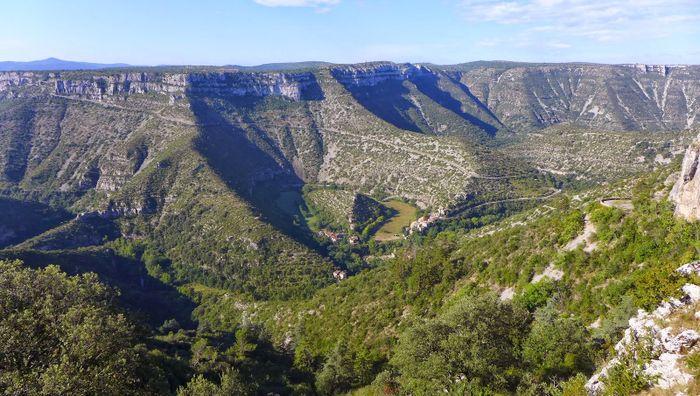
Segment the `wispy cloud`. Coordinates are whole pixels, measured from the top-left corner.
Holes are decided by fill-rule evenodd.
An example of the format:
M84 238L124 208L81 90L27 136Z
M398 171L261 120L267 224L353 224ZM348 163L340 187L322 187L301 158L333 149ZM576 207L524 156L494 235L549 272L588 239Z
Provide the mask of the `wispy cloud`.
M16 49L25 48L29 45L19 38L5 37L0 37L0 49L7 50L12 50Z
M689 26L693 23L700 21L700 0L602 0L598 1L582 0L462 0L461 8L466 18L472 21L488 22L523 28L523 33L538 34L563 34L603 42L622 40L633 35L643 35L647 37L655 37L662 36L670 30L678 29L680 25Z
M316 8L322 12L326 12L330 9L329 7L340 3L340 0L254 0L255 3L265 6L270 7L311 7Z
M547 46L554 49L565 49L570 48L573 46L571 44L560 42L550 42L546 44L548 45Z

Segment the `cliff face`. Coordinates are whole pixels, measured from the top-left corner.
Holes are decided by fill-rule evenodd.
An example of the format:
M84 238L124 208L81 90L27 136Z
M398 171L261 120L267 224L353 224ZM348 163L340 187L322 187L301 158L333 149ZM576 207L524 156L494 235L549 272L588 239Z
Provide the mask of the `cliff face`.
M105 75L75 74L63 75L59 73L5 72L0 74L0 94L4 93L12 97L17 95L22 87L34 87L41 88L42 92L62 96L95 100L101 100L116 96L124 96L152 93L175 99L183 99L186 93L190 92L200 94L242 96L282 96L295 100L300 100L314 94L317 86L313 73L308 72L296 73L251 73L229 72L193 73L130 72Z
M460 84L459 89L469 96L471 101L460 100L463 106L472 106L485 112L496 119L495 126L504 125L515 131L534 130L562 123L569 123L602 130L680 130L694 127L700 107L700 66L559 64L551 65L525 64L488 64L447 68L408 64L394 64L385 62L333 67L332 74L337 80L351 89L368 88L387 82L448 78Z
M696 220L700 219L700 172L698 172L698 164L700 160L700 135L687 149L683 160L681 172L668 198L676 204L676 215L683 217L689 220Z
M477 67L455 72L453 75L472 91L477 98L496 114L500 121L515 130L537 129L565 122L603 130L679 130L694 127L700 107L700 66L624 65L563 65L524 65L508 67L498 66Z
M402 81L421 76L432 74L434 72L427 67L408 63L402 64L398 64L387 62L365 63L364 64L340 66L332 68L331 73L342 85L363 86L374 86L383 82L390 81Z
M206 147L220 154L225 163L235 162L236 179L243 189L278 175L290 175L304 182L333 182L370 190L388 185L396 189L390 192L433 205L437 194L452 197L462 194L475 166L494 161L471 157L484 155L478 144L490 145L495 134L505 129L528 132L563 122L601 130L676 130L697 126L696 115L700 106L700 67L637 65L624 66L568 64L548 65L487 63L447 67L379 62L355 65L330 65L302 71L275 72L216 70L155 70L28 72L0 72L0 97L6 109L0 108L0 182L23 183L40 190L81 191L92 189L114 193L172 141L184 135L201 135ZM214 137L230 140L235 150L218 152ZM405 168L434 172L420 179L405 176ZM457 136L464 139L466 146L440 137ZM379 155L378 145L385 145L388 150ZM444 177L454 171L456 180ZM428 188L427 183L442 184Z
M314 74L310 72L292 73L199 73L187 75L187 86L190 91L201 94L264 97L265 96L282 96L293 100L312 99L320 92Z
M463 112L489 125L476 126L491 132L504 126L515 131L535 130L561 123L569 123L602 130L679 130L693 128L697 123L700 106L700 66L556 64L552 65L488 63L447 67L376 62L364 64L329 66L330 75L348 89L358 98L367 97L367 101L384 100L387 108L403 110L413 108L417 118L425 118L423 102L416 104L409 92L386 89L398 84L413 83L432 99L455 113ZM282 72L130 72L107 74L84 72L77 73L7 72L0 73L0 97L14 97L22 94L20 87L39 87L42 91L57 95L97 100L110 100L136 94L155 93L172 102L183 99L187 93L234 96L282 96L296 101L323 98L316 71ZM399 120L396 124L404 129L415 130L440 129L419 127Z
M54 85L54 95L76 96L99 100L104 96L139 94L152 92L160 94L180 94L184 93L187 79L187 75L181 74L137 73L121 73L105 76L88 77L83 79L67 79L59 75L51 79Z
M6 91L13 87L17 87L33 83L36 75L32 72L5 72L0 74L0 92Z

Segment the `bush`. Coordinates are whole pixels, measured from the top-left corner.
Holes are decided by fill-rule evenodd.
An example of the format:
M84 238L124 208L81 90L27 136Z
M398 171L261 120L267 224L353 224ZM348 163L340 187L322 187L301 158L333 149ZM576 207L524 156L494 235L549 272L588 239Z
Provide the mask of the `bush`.
M458 392L468 388L472 390L482 387L487 387L493 390L514 390L517 382L516 374L520 364L518 354L523 335L527 332L529 317L527 312L510 304L499 301L497 296L489 295L468 299L457 304L438 318L411 328L402 335L396 348L396 353L390 362L401 372L398 381L404 391L416 394L434 394L445 390Z
M21 262L0 261L0 340L0 389L9 394L119 394L150 393L150 386L161 386L139 376L148 371L152 377L161 378L156 367L149 369L146 348L137 344L137 335L134 327L123 314L117 312L115 304L116 293L99 282L95 273L70 277L54 266L36 270L22 267Z
M221 374L219 384L217 384L207 379L202 375L197 375L184 387L179 388L177 392L177 396L225 396L238 395L242 396L254 393L252 389L243 382L237 369L228 369Z
M606 375L602 379L605 385L605 396L629 395L637 393L648 388L652 384L656 382L657 378L649 375L644 372L644 366L652 359L652 350L653 340L649 337L640 339L634 345L628 345L625 351L620 355L618 363L609 368Z
M319 392L324 395L332 395L346 392L351 388L354 376L354 365L346 344L340 341L336 346L316 378L316 386Z
M555 282L547 280L543 280L533 284L531 283L525 286L521 294L519 294L515 300L516 303L520 304L528 310L528 311L533 312L538 308L542 307L546 304L556 291L557 287Z
M586 328L580 321L570 317L561 316L551 304L538 310L530 332L523 346L523 359L533 368L534 374L543 379L550 379L565 378L580 372L589 373L593 370L592 352Z

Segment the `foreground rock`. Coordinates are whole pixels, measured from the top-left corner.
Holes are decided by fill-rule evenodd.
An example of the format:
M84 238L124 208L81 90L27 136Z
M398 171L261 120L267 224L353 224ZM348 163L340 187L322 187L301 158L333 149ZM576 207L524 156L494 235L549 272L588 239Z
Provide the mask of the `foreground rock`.
M665 390L682 388L691 382L694 377L684 370L683 359L700 340L700 333L694 329L686 329L674 328L670 322L673 316L695 308L700 301L700 285L687 284L682 287L683 295L680 299L672 298L662 303L651 313L641 310L629 320L629 325L620 341L615 346L616 355L596 374L589 379L585 386L590 396L604 395L606 385L605 381L610 370L622 363L627 367L630 361L641 363L642 370L640 374L649 379L649 385ZM700 273L700 264L693 262L678 268L677 272L686 276ZM651 356L645 363L642 356Z

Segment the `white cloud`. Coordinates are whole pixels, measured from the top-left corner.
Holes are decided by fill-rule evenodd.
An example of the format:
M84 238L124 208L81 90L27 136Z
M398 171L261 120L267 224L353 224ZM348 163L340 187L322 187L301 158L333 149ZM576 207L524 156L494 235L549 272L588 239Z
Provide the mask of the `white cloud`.
M499 39L491 38L486 38L488 39L483 39L476 42L475 45L479 46L480 47L495 47L501 45L503 41Z
M555 49L565 49L570 48L573 46L571 44L560 42L551 42L546 45L549 47Z
M265 6L270 7L319 7L324 10L327 10L329 6L337 5L341 0L254 0L255 3Z
M662 37L669 31L700 20L700 1L695 0L510 0L462 0L461 9L468 20L475 22L488 22L517 27L522 25L524 34L553 34L574 36L604 42L621 40L636 35L643 35L647 37Z
M0 37L0 49L10 51L8 50L13 50L25 48L29 47L29 45L20 39L8 37ZM0 59L0 61L6 60L8 59Z

